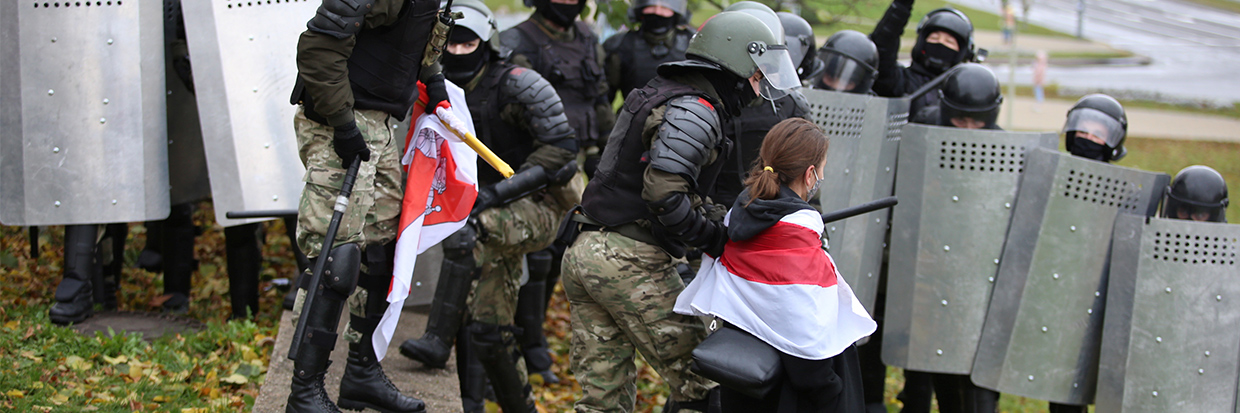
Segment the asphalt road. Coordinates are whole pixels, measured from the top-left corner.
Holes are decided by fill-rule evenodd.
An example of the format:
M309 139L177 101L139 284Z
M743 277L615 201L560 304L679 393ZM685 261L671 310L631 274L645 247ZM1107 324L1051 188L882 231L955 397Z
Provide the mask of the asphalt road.
M1087 39L1101 42L1153 58L1152 64L1144 66L1116 67L1110 66L1074 68L1053 68L1048 71L1048 81L1074 89L1128 90L1151 96L1159 95L1183 100L1206 100L1218 102L1240 102L1240 76L1236 76L1236 68L1240 66L1240 15L1176 0L1085 0L1084 34ZM1076 33L1078 0L1035 0L1028 17L1030 22L1067 33ZM983 10L998 10L998 0L950 0L956 3ZM1029 84L1031 77L1028 67L1017 69L1017 82ZM1003 62L991 62L1002 79L1007 79L1007 70Z

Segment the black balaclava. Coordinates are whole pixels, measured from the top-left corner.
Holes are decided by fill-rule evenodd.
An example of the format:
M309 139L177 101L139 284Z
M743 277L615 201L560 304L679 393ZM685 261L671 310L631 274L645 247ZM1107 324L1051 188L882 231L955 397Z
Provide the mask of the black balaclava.
M1085 138L1073 137L1071 140L1071 144L1068 149L1070 153L1076 156L1103 162L1110 162L1111 149L1105 145L1097 143Z
M489 46L486 42L480 42L477 48L469 54L457 55L450 53L444 53L441 59L444 77L456 84L462 86L472 80L488 60ZM470 30L458 26L450 33L449 42L451 44L468 42L480 38Z
M742 108L749 105L758 96L747 78L742 78L732 73L722 70L712 70L706 71L705 76L715 89L727 112L733 117L739 116Z
M960 62L961 52L950 48L940 43L929 43L922 37L914 46L912 53L916 55L920 54L926 56L922 65L926 70L936 75L944 72ZM958 43L963 44L958 38Z
M566 28L570 27L580 14L584 7L584 0L580 0L575 4L567 4L553 3L547 0L544 6L537 10L546 18L556 25Z
M643 14L641 17L642 24L641 29L654 34L662 34L674 27L678 19L675 15L667 17L660 16L656 14Z

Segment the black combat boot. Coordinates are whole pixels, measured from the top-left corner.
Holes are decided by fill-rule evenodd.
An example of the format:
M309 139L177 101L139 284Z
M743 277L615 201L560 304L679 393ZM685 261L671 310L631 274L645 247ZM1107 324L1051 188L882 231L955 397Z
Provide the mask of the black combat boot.
M100 270L98 266L96 244L98 229L97 225L70 225L65 227L63 277L55 292L56 302L49 311L49 318L54 323L63 325L83 321L94 312L94 292L93 281Z
M258 303L259 293L258 289L259 275L262 265L262 259L259 242L259 223L241 225L225 228L226 256L229 281L229 289L232 311L231 320L252 319L256 316L259 310Z
M463 318L471 283L477 273L473 256L473 249L476 242L475 233L471 225L467 225L443 241L444 256L440 275L434 296L424 335L417 340L407 340L400 345L400 353L409 358L418 361L431 368L444 368L448 359Z
M305 318L304 338L298 343L298 353L293 355L294 367L291 388L285 409L286 413L305 413L340 412L326 394L323 381L337 337L336 330L341 312L348 297L356 286L361 259L361 249L355 244L344 244L331 249L322 278L318 286L311 286L307 294L316 294L313 305L305 306L300 316Z
M146 229L146 243L143 249L139 254L136 264L138 267L146 271L156 273L162 272L163 249L163 237L164 221L147 221L144 225Z
M387 413L418 413L426 411L422 400L401 394L399 390L386 376L376 356L373 341L374 331L388 307L387 293L392 281L392 261L395 245L368 245L366 251L368 273L363 273L358 285L368 292L363 316L351 315L350 326L362 335L358 343L350 343L347 363L340 387L339 407L351 410L373 409Z
M503 412L533 413L538 411L536 404L530 401L531 387L528 383L521 380L514 356L514 340L511 334L503 330L511 330L512 326L502 327L494 324L474 322L468 326L472 347L485 369L498 403Z
M559 382L558 377L550 370L552 362L544 334L543 324L545 320L545 289L546 279L552 268L551 262L553 255L548 249L526 254L529 272L529 279L525 285L520 288L516 310L515 324L523 330L519 340L529 374L538 374L546 384L554 384Z

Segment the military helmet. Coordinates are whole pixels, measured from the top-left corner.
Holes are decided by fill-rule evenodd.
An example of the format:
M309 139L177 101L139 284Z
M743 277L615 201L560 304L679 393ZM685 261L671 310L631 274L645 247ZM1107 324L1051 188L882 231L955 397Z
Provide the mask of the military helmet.
M472 32L484 42L490 44L493 50L499 51L497 23L491 10L481 0L454 0L452 11L462 13L463 17L455 20L453 30L464 28ZM446 1L441 3L441 8L446 6Z
M994 73L987 67L974 63L966 63L954 69L939 90L940 104L940 125L951 126L951 118L971 118L985 123L987 127L994 127L1003 99L999 82Z
M627 13L627 17L631 22L636 23L641 21L642 10L651 6L662 6L672 10L677 18L680 24L687 24L691 15L689 14L687 0L634 0Z
M819 58L823 63L823 70L816 76L815 87L852 93L868 93L877 77L878 53L875 44L865 34L852 30L842 30L830 36L818 52Z
M780 38L775 36L761 20L749 13L732 11L725 11L709 18L692 38L686 52L687 56L712 63L741 78L748 78L758 71L764 73L760 92L764 98L775 99L780 91L784 93L800 84L786 46L779 44Z
M786 45L783 26L780 19L772 9L764 4L754 1L744 0L732 4L724 9L725 12L732 11L747 13L757 18L772 32L778 43L771 43L774 44Z
M788 47L792 62L796 65L799 78L803 80L811 79L823 66L821 61L816 58L816 42L812 28L805 19L795 14L787 12L778 12L777 15L781 22L785 37L785 42Z
M1227 222L1225 212L1229 202L1228 197L1228 189L1225 181L1221 174L1208 166L1194 165L1183 169L1178 173L1165 191L1163 202L1163 208L1160 216L1166 218L1201 220L1212 222Z
M917 63L936 72L942 72L960 63L973 60L976 48L971 20L963 12L949 7L932 10L924 16L917 27L918 38L912 53L912 59ZM953 58L945 61L928 55L924 52L927 38L932 32L941 31L951 34L957 41L959 50Z
M1113 98L1104 94L1091 94L1080 99L1069 111L1063 130L1067 147L1072 148L1072 140L1075 136L1074 132L1086 132L1104 139L1106 145L1110 150L1109 160L1120 160L1127 152L1122 143L1126 140L1127 122L1125 111L1121 104Z

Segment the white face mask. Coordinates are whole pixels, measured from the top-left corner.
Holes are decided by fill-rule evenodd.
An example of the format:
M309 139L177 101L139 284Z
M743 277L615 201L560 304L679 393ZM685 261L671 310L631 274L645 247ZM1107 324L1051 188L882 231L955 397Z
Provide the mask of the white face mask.
M821 183L824 179L824 176L820 175L818 169L814 173L817 179L810 189L807 192L806 202L807 201L812 198L817 196L820 188Z

